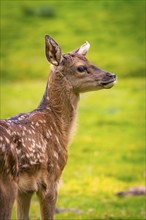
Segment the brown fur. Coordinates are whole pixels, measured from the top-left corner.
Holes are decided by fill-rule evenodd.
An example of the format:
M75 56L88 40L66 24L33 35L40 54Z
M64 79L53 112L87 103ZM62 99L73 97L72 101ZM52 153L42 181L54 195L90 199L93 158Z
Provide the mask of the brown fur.
M57 197L57 186L62 172L67 162L67 148L70 138L71 131L76 117L77 104L79 100L79 93L92 90L98 90L104 88L104 85L110 85L106 87L108 88L112 87L115 81L115 75L106 72L92 65L85 57L86 50L89 45L85 44L75 51L62 56L61 49L55 41L47 35L46 38L46 54L47 58L52 65L51 70L43 98L37 109L29 113L23 113L15 116L9 119L0 121L0 205L0 219L6 220L10 219L12 207L15 199L17 199L17 219L29 219L29 209L31 198L33 193L36 192L40 200L41 216L42 220L53 220L55 205ZM80 73L76 68L81 65L86 66L87 70L86 73Z

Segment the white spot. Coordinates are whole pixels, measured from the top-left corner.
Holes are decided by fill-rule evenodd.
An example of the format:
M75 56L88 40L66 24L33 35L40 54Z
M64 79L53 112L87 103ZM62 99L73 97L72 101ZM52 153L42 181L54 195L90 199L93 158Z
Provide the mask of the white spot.
M23 147L24 145L24 140L22 139L21 139Z
M51 111L51 108L50 107L46 107L48 108L46 109Z
M29 129L28 132L29 134L33 134L32 133Z
M29 165L27 164L23 164L22 167L25 168L29 167Z
M2 152L5 152L5 145L3 143L2 148Z
M35 143L35 141L36 140L32 139L32 142Z
M15 146L12 142L10 146L13 151L15 148Z
M32 129L36 129L35 128L32 123L30 126Z
M37 121L36 126L39 126L39 123Z
M21 116L20 118L23 120L23 118L24 120L26 116Z
M37 148L41 149L43 147L41 145L37 144L36 143Z
M32 133L35 134L35 132L36 131L32 130Z
M30 146L33 148L35 148L35 143L34 143Z
M52 134L50 130L48 130L49 135L51 136Z
M55 150L54 152L54 156L58 161L58 154Z
M26 153L26 157L29 158L30 158L30 155Z
M46 137L49 138L50 136L49 132L46 132Z
M37 164L37 161L30 161L31 165L33 165Z
M28 154L31 155L29 156L33 158L34 156L34 154L33 153Z
M55 134L55 137L57 141L57 142L60 146L60 143L58 138Z
M7 132L10 136L11 132L9 129L8 130L7 128Z
M0 135L0 140L3 141L3 137L1 136Z
M34 153L35 153L35 149L31 149L31 152Z
M36 157L38 158L36 159L40 159L40 155L38 153Z
M9 145L10 141L6 136L5 138L6 141Z
M16 147L17 154L20 154L21 153L21 149L17 149Z

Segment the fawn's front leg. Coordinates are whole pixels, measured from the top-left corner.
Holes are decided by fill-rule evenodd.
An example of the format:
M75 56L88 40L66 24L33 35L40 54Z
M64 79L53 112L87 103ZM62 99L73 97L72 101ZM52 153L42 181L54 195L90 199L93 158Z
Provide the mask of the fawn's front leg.
M20 192L19 190L17 197L17 220L29 220L29 210L30 206L31 198L33 194L33 192Z
M8 178L6 181L4 181L0 179L0 219L3 220L10 220L11 216L12 209L17 192L17 186L15 182L11 180L11 182Z
M42 191L39 192L38 195L40 203L41 216L41 220L53 220L54 212L55 212L55 208L57 197L57 190L55 188L55 187L51 189L53 190L48 193L44 195Z

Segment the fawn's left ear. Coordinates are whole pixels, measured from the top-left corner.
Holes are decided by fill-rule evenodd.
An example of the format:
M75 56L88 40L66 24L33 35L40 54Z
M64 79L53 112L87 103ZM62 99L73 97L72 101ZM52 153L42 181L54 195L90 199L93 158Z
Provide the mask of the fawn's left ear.
M48 35L45 35L45 40L46 54L47 60L52 64L56 66L57 66L61 63L62 59L62 54L60 46Z
M86 41L79 49L77 52L79 54L81 54L85 56L88 51L90 47L90 45L88 41Z
M90 47L90 45L88 41L87 41L82 45L81 46L81 47L77 49L76 49L70 53L76 53L80 54L84 56L86 55Z

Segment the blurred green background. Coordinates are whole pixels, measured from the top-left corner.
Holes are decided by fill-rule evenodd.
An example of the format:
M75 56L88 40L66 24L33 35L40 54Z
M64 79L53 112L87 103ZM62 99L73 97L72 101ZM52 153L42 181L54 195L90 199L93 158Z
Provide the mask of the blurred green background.
M141 0L123 0L69 1L13 1L1 0L1 62L0 115L2 119L18 113L30 111L36 107L41 99L47 80L49 69L49 64L46 60L44 53L44 35L49 34L57 41L62 48L63 53L73 50L88 40L91 44L91 48L87 56L90 61L103 69L117 74L118 78L118 83L110 90L104 90L97 92L88 93L81 96L81 100L79 106L78 128L77 133L69 148L69 158L68 163L63 173L62 182L59 191L59 196L57 206L59 208L67 208L65 212L55 215L55 219L71 220L102 219L113 219L118 220L122 219L141 220L146 219L145 205L145 196L128 196L120 198L115 195L117 192L126 190L130 187L140 186L144 186L146 173L145 166L145 135L144 131L145 127L145 98L144 100L145 82L145 1ZM39 219L39 206L37 198L34 196L30 212L31 219ZM68 209L71 208L81 210L81 212L74 212ZM15 205L14 207L12 219L15 219Z

